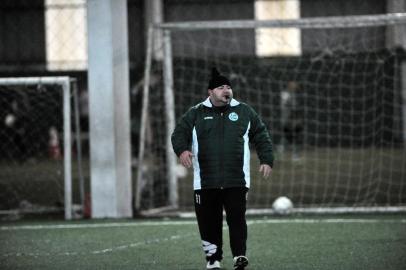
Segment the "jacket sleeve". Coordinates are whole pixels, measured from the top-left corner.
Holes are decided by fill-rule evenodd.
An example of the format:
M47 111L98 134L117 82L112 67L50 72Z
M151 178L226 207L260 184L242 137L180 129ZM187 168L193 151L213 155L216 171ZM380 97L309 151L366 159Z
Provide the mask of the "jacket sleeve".
M187 150L191 151L192 135L196 114L195 107L192 107L184 114L178 122L171 136L171 140L173 149L177 156L179 157L181 153Z
M259 159L261 164L267 164L273 167L273 149L271 137L265 125L260 118L256 112L252 108L248 108L250 109L251 128L250 126L249 137L250 141L254 144Z

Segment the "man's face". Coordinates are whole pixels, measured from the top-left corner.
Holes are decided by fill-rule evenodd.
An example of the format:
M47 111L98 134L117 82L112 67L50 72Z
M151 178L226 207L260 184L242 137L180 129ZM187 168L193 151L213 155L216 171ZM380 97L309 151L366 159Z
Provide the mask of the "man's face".
M212 104L216 106L222 106L226 105L230 103L232 98L233 98L233 93L231 87L228 85L223 85L216 88L208 90Z

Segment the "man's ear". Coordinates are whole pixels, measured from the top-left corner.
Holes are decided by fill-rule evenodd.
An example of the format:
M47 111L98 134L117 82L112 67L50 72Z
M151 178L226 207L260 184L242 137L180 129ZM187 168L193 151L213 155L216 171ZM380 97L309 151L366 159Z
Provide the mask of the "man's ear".
M212 89L208 89L208 93L210 96L213 90Z

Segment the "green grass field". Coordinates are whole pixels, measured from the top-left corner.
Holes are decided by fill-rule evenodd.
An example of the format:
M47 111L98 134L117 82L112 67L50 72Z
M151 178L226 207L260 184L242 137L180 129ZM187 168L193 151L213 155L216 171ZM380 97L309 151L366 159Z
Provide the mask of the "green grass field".
M200 240L195 219L156 220L91 220L66 222L60 221L34 221L4 222L0 224L0 269L141 269L179 269L186 270L205 269L204 255L200 245ZM277 269L375 269L383 270L406 269L406 215L348 215L346 216L330 216L250 217L248 221L249 239L248 244L249 270ZM224 226L224 252L223 269L232 269L232 262L228 241L227 227Z
M336 148L315 148L303 150L301 154L301 159L297 161L292 160L290 153L277 154L271 179L263 180L258 171L259 164L256 153L252 152L251 167L251 187L248 205L252 208L269 208L277 197L284 195L289 197L296 206L322 206L326 207L345 206L393 206L406 205L406 181L405 177L406 159L406 147L397 149L385 148L362 148L358 149ZM13 162L0 162L0 210L5 210L18 208L20 202L24 200L37 205L53 206L63 204L63 166L62 161L38 160L23 163ZM193 210L192 192L193 186L193 172L190 168L185 178L179 178L178 190L180 210ZM153 184L153 198L143 198L143 203L149 206L150 201L161 202L166 200L167 186L167 178L163 170L158 181ZM73 161L73 195L75 203L80 203L77 168L77 163ZM90 190L89 160L85 158L83 162L86 191ZM135 166L133 172L133 182L137 175Z

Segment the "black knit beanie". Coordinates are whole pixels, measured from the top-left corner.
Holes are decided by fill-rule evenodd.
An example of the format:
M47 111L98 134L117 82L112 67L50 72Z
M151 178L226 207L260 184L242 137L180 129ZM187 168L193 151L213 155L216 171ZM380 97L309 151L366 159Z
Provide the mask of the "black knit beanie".
M221 75L220 74L217 69L213 67L212 70L211 78L209 82L208 89L213 89L223 85L229 85L231 88L231 84L229 80L225 77Z

